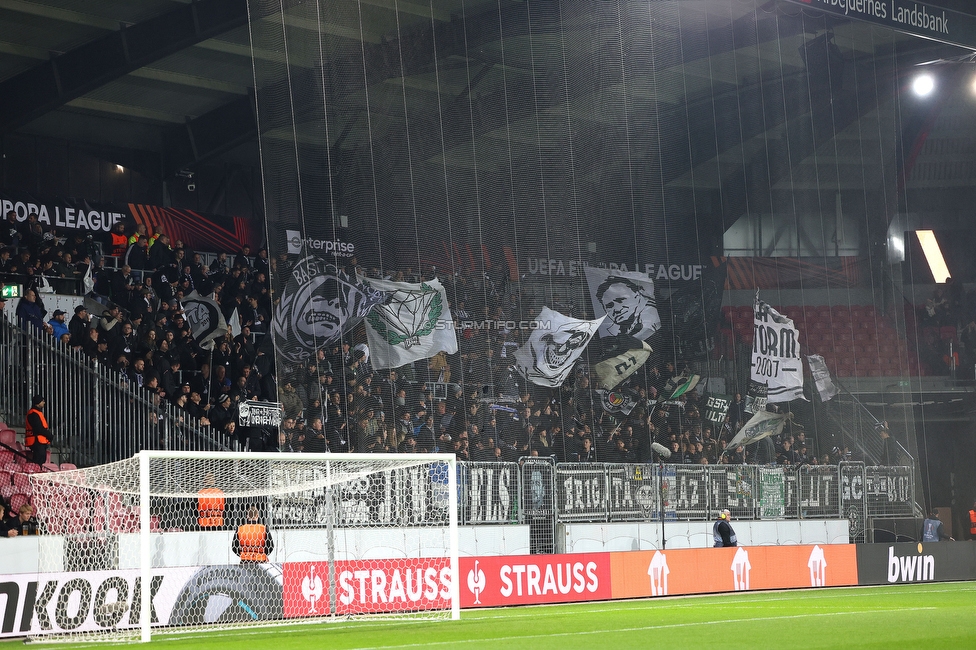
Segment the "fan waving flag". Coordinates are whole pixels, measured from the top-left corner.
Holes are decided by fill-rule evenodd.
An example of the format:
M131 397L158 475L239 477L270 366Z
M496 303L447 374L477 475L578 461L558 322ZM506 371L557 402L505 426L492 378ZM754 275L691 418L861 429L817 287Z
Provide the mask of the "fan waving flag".
M375 290L386 292L389 296L386 302L373 308L366 318L366 330L372 367L376 369L396 368L417 360L432 357L441 351L451 354L458 352L458 342L445 289L438 280L434 279L417 284L360 278L362 282L367 282Z
M760 411L751 418L728 444L728 449L733 449L738 445L747 445L767 437L777 435L781 433L787 421L792 418L792 413L779 414L766 411Z
M184 297L182 302L183 308L193 339L205 350L211 350L216 339L224 336L228 330L228 326L221 312L219 304L211 298L201 296L194 291Z
M813 379L817 390L822 401L826 402L836 395L838 391L832 380L824 358L819 355L808 355L808 361Z
M388 295L372 288L369 283L361 282L329 260L313 255L306 255L293 266L290 277L282 290L280 302L275 312L272 325L275 348L279 356L290 362L302 361L314 355L317 349L333 343L356 326L377 305L386 301Z
M757 292L754 308L754 336L751 373L751 380L768 385L768 403L786 402L795 399L803 399L803 374L798 331L791 319L784 316L767 304L759 300Z
M605 317L601 317L591 321L571 318L545 307L537 318L540 328L535 330L524 345L515 352L516 368L527 380L537 385L555 388L561 386L570 373L575 363L600 326Z
M624 415L630 415L637 403L636 397L629 391L601 390L596 391L601 397L601 403L604 410L608 413L620 413Z
M651 347L645 342L630 336L619 335L615 337L608 337L601 340L603 344L603 359L595 364L593 369L597 378L597 387L608 390L613 389L639 369L647 360L652 352Z

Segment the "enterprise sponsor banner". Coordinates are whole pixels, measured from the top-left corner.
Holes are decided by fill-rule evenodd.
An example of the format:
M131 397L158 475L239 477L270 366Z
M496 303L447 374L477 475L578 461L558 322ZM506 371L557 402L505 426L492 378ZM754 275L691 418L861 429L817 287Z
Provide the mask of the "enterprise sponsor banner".
M794 546L767 546L628 552L611 553L611 579L613 599L719 592L858 585L857 559L854 545L798 545Z

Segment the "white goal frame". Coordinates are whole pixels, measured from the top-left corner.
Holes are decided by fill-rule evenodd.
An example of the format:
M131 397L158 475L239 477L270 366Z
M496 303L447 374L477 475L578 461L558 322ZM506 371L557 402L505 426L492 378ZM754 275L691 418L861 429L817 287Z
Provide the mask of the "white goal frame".
M299 453L207 452L146 450L138 453L139 463L140 518L139 522L140 544L140 566L141 584L147 586L141 590L140 629L140 642L149 642L152 636L151 623L151 590L147 587L151 584L152 566L151 541L151 511L150 460L155 459L182 459L257 460L280 461L293 458L296 462L320 461L325 463L328 471L329 464L345 461L401 461L416 463L442 462L448 464L448 498L451 583L450 587L451 620L460 619L458 509L457 462L454 454L337 454L327 453L315 454Z

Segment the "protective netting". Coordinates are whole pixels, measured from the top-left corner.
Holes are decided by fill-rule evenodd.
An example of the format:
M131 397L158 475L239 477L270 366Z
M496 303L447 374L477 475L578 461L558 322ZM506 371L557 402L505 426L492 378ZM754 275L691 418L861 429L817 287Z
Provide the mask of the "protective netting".
M300 456L237 458L150 458L149 494L140 500L140 459L80 471L35 476L33 483L40 527L38 595L30 635L36 638L132 637L141 635L142 575L149 575L152 632L377 614L448 618L452 615L452 559L457 557L456 518L452 518L449 479L456 466L442 457L312 458ZM141 547L141 505L149 502L147 547Z
M266 351L275 355L277 380L299 415L284 431L288 449L309 448L308 428L317 417L324 433L310 444L315 451L448 451L462 460L504 460L555 454L557 461L656 461L651 442L667 447L679 462L817 464L860 458L871 464L915 465L915 416L908 410L824 404L823 378L834 381L842 400L887 378L918 374L920 354L906 339L899 277L877 246L905 201L894 171L903 143L897 80L905 63L898 49L917 44L908 36L789 4L741 0L710 2L519 2L459 0L426 4L279 2L249 3L268 250L276 309ZM753 355L786 350L757 335L755 289L764 303L793 321L789 368L800 384L789 391L763 385L783 365ZM726 445L767 400L774 410L793 413L771 447Z

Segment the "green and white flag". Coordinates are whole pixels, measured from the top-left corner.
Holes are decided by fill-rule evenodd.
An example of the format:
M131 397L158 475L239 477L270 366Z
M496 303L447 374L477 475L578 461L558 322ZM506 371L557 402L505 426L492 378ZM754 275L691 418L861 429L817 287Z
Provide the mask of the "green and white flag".
M780 414L767 411L760 411L751 418L728 444L728 448L733 449L739 445L747 445L769 436L777 435L781 433L787 421L792 418L792 413Z
M432 357L442 351L451 354L458 352L458 342L445 289L438 280L434 279L417 284L360 278L361 283L367 284L375 291L388 292L389 298L382 304L375 306L365 318L367 336L370 353L370 363L374 369L397 368L413 361Z
M669 379L662 391L659 399L664 400L674 400L691 391L695 388L701 379L700 375L694 374L681 374Z

